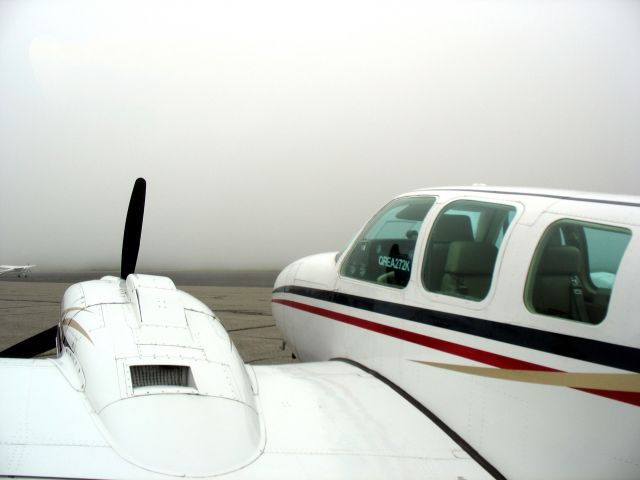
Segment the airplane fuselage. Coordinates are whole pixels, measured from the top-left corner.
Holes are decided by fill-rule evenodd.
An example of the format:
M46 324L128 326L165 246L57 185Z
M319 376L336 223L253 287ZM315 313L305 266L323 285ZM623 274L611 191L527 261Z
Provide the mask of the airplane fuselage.
M640 303L636 290L639 265L640 199L559 192L479 189L433 189L413 192L397 199L404 211L385 224L394 203L379 212L344 252L315 255L293 263L280 274L273 292L273 312L280 330L302 360L348 358L378 372L430 410L508 478L638 478L640 466L640 326L635 319ZM404 264L411 263L410 276L401 271Z

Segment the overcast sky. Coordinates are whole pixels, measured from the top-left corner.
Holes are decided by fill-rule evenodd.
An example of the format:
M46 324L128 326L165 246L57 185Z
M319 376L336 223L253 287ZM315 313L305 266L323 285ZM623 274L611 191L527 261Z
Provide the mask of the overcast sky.
M38 263L43 268L110 268L118 267L126 206L135 177L144 176L148 180L147 205L139 268L279 268L303 255L340 248L381 205L397 194L419 187L475 183L540 186L640 194L640 2L608 0L338 1L261 0L235 1L200 0L101 2L58 0L0 0L0 264Z

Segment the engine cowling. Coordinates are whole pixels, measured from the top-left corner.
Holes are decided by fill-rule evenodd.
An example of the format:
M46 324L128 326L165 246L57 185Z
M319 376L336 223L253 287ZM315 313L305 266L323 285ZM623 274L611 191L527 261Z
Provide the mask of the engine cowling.
M114 449L126 459L146 469L167 474L200 476L215 475L235 470L253 461L263 449L265 438L255 399L255 388L242 360L224 328L208 307L187 293L177 290L171 280L165 277L131 274L125 281L114 276L72 285L64 294L60 327L59 356L75 368L66 368L66 374L76 388L83 391L90 406L104 427L105 436Z

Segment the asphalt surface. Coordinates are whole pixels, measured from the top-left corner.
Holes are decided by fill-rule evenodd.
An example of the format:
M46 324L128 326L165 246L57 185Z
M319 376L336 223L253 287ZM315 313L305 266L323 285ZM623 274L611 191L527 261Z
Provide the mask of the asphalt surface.
M195 296L213 310L229 333L245 362L255 364L283 363L292 361L290 348L282 349L282 338L271 315L271 286L231 286L185 285L175 281L177 287ZM73 282L57 281L41 281L43 278L3 278L0 282L0 351L57 323L60 315L60 302L65 291ZM265 283L266 275L253 282L249 280L243 280L239 283ZM203 283L207 278L199 275L194 283Z

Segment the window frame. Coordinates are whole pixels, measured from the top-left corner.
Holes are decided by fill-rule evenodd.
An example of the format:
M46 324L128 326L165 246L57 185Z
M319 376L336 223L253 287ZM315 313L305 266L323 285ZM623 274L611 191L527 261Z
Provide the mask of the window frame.
M399 292L405 291L411 283L417 267L422 252L421 245L421 240L424 230L433 211L438 205L439 196L434 194L420 195L422 194L410 194L396 197L392 199L377 210L354 236L343 250L337 253L337 276L339 281L351 281L361 283L368 286L381 287L390 292L394 291ZM422 221L415 241L409 276L405 285L396 285L372 281L364 278L360 278L343 273L347 263L354 251L363 239L364 234L370 230L378 219L382 212L386 209L394 202L411 198L429 199L433 202L429 207Z
M440 303L449 303L475 310L481 310L491 301L494 295L505 253L514 230L524 212L525 208L521 202L515 201L490 198L481 198L475 197L460 197L449 199L444 203L440 205L437 211L432 210L431 214L435 217L430 223L426 239L423 243L420 258L416 257L413 262L420 262L420 291L425 295ZM507 229L502 233L499 247L498 246L490 282L485 296L479 300L461 296L450 295L441 291L430 290L425 283L425 272L428 253L438 221L445 212L456 209L454 203L466 202L510 208L513 213Z
M623 264L625 256L633 237L633 232L629 227L602 223L593 220L571 217L561 217L555 219L546 226L534 248L527 272L523 294L523 302L526 309L530 314L545 318L564 321L589 327L598 327L606 321L610 310L610 302L617 280L617 274ZM580 242L583 242L584 251L578 248L583 271L582 275L578 275L582 284L582 288L587 290L590 295L599 290L609 290L604 316L598 321L592 322L574 318L570 318L537 311L534 306L534 294L535 278L540 267L540 262L545 251L548 246L553 234L552 230L563 225L575 226L583 229ZM592 281L589 254L589 245L583 228L627 234L627 240L616 268L616 278L609 288L598 286ZM564 238L565 234L560 230L561 246L576 247Z

